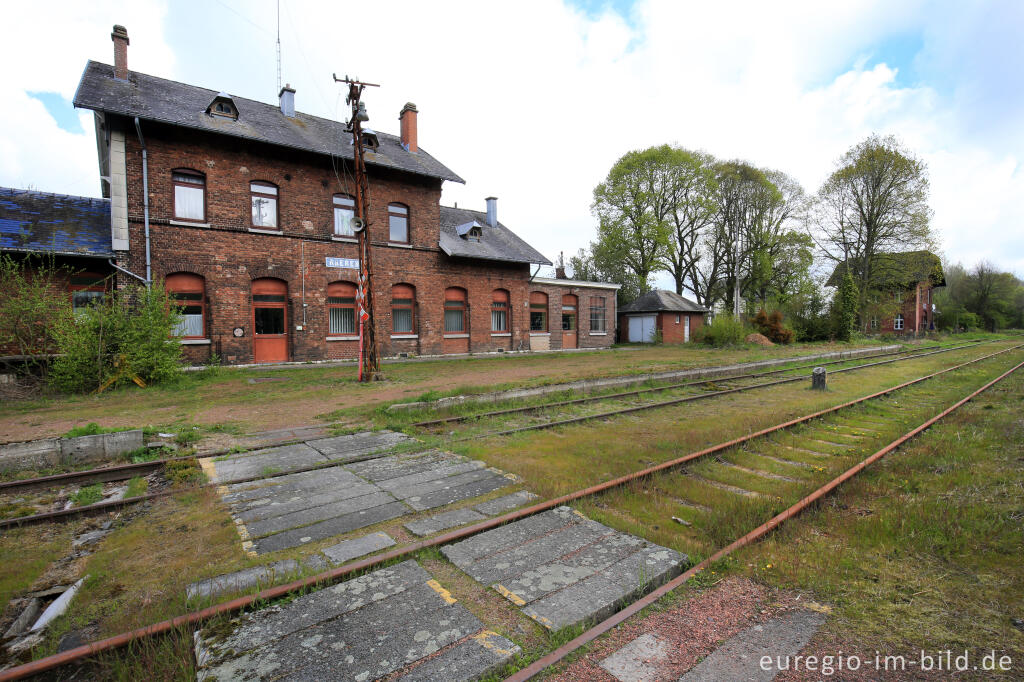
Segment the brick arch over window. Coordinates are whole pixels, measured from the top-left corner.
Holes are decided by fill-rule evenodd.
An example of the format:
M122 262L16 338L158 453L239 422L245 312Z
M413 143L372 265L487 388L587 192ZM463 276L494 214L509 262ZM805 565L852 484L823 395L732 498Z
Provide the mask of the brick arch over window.
M206 210L206 175L191 168L178 168L171 171L173 215L174 220L193 222L203 222L207 221Z
M464 334L468 332L467 316L468 302L468 297L466 289L459 287L450 287L445 290L444 297L444 334Z
M415 287L409 284L400 283L393 285L391 295L392 334L398 335L417 334L416 295Z
M491 332L508 332L511 327L510 312L510 293L504 289L496 289L492 292L491 315Z
M202 276L187 272L176 272L166 276L164 285L169 297L180 307L181 321L175 330L175 334L183 338L207 338L205 281Z
M534 291L530 293L530 332L546 332L549 330L548 323L548 297L546 293Z
M358 334L355 299L356 293L356 286L353 282L341 281L328 283L327 294L328 336L352 336Z

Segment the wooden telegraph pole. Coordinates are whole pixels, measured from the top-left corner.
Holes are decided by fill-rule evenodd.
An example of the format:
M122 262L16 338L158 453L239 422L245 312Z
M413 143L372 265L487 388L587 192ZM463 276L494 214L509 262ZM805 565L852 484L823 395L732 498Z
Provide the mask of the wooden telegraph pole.
M334 81L348 83L349 91L346 101L351 107L351 116L347 126L352 131L354 152L356 228L360 258L359 269L360 274L357 290L357 314L359 318L360 357L359 370L359 381L372 381L379 373L379 344L377 339L373 309L371 253L369 246L368 195L368 185L365 168L361 123L368 120L365 104L360 101L364 87L379 87L379 85L348 78L338 79L335 74Z

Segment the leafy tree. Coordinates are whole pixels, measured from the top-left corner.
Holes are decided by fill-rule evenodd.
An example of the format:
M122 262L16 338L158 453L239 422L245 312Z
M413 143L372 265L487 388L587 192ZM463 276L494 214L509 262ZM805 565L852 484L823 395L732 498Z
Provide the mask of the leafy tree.
M817 195L815 230L811 233L824 256L837 264L847 260L859 292L857 312L864 310L873 280L872 267L879 253L931 248L933 240L929 225L931 211L928 205L929 185L926 165L892 137L872 135L845 153L838 161L837 168L822 186Z
M615 263L619 269L626 269L641 293L649 290L649 280L652 273L658 270L668 253L669 236L668 219L670 208L671 194L667 189L672 182L668 169L672 155L671 147L665 145L640 151L632 151L620 158L610 170L605 180L595 188L592 211L599 221L597 241L590 248L598 265Z
M44 355L55 350L54 331L62 320L71 316L71 306L63 279L69 274L56 266L51 258L32 256L17 259L9 254L0 254L0 347L10 348L14 353L29 359L24 367L28 368L37 364L30 359L36 357L41 362Z
M111 378L118 377L117 384L130 383L134 374L150 384L173 380L180 375L181 346L174 333L181 318L176 307L158 283L150 288L135 284L113 292L102 301L87 308L77 315L64 318L55 329L55 338L59 356L52 366L48 379L52 386L62 391L83 392L95 389Z
M856 328L858 301L858 289L851 272L847 270L836 293L836 297L834 305L834 316L835 320L834 337L840 341L849 341Z
M586 249L579 249L576 255L570 257L568 267L569 271L574 279L590 281L616 283L622 287L618 290L617 300L620 306L636 299L642 292L639 282L633 273L623 269L613 258L608 258L607 252L600 252L601 258L595 255L594 250L597 245L593 243Z

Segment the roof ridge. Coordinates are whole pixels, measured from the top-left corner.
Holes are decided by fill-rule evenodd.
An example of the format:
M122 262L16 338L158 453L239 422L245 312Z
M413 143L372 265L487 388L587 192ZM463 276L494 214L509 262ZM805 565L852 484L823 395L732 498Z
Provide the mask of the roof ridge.
M49 192L41 190L23 189L0 186L0 191L6 191L24 193L38 195L91 200L90 201L110 202L110 198L102 197L93 197L82 195L67 194L54 192Z
M196 89L205 90L211 93L213 98L225 94L233 100L240 100L273 109L279 110L278 106L272 103L243 96L235 95L223 90L214 90L207 87L154 75L140 71L131 70L127 73L139 75L156 80ZM300 111L296 109L296 116L301 115L308 118L342 125L345 122ZM395 139L400 139L400 135L379 131L375 128L371 128L376 135L382 134ZM105 63L90 59L89 62L114 69L114 67Z

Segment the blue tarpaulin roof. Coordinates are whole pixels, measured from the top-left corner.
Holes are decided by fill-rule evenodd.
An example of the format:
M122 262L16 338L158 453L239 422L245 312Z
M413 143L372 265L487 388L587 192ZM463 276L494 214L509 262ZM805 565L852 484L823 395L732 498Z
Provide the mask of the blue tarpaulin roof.
M62 195L0 187L0 250L5 250L99 257L113 256L110 223L110 203L109 199Z

